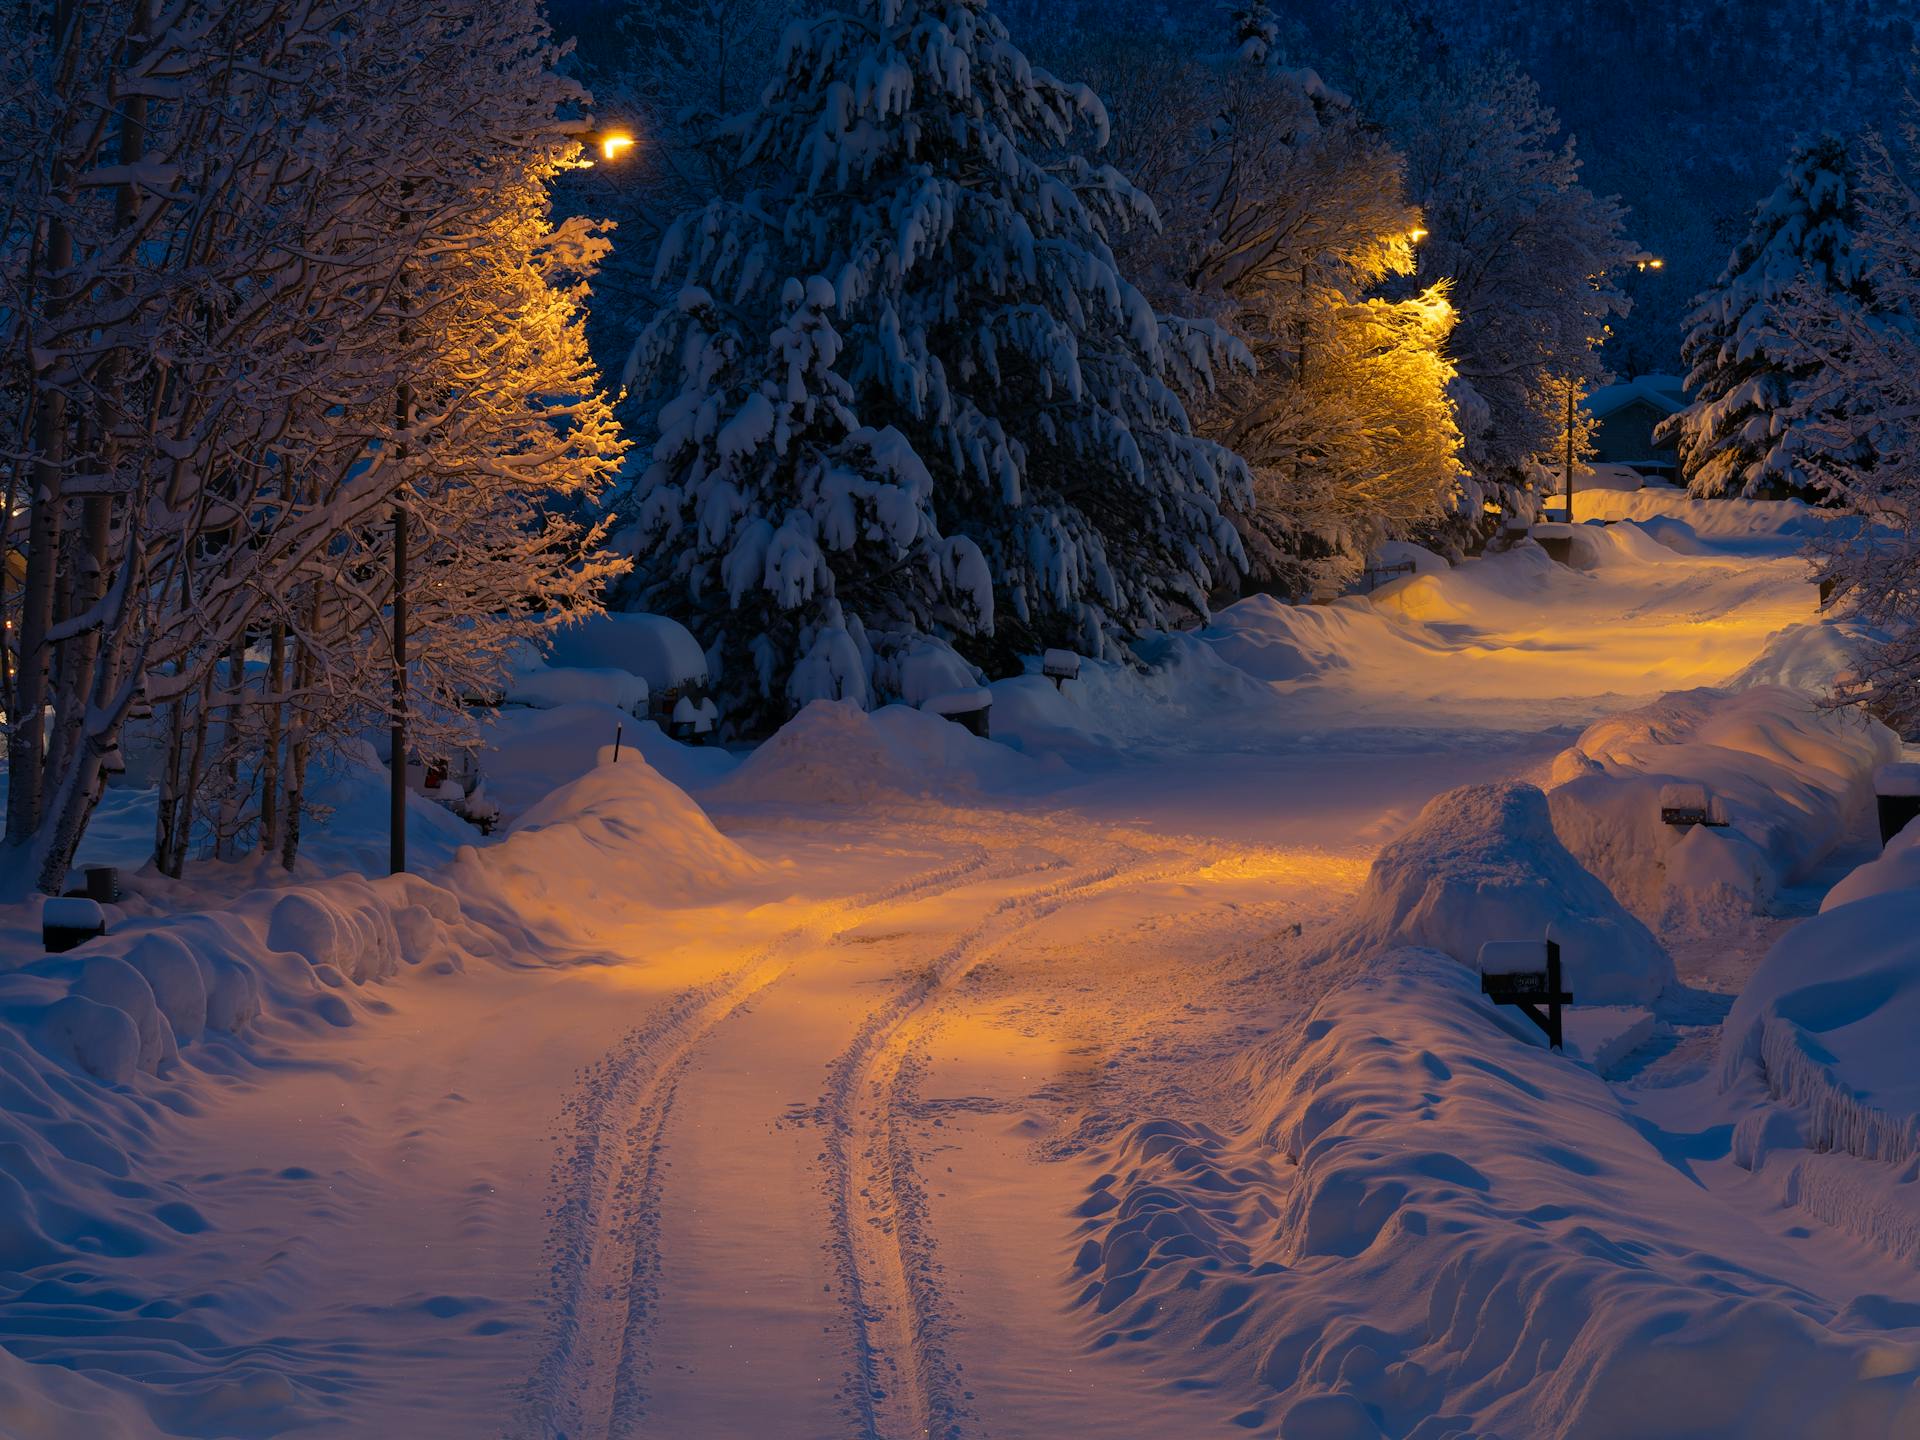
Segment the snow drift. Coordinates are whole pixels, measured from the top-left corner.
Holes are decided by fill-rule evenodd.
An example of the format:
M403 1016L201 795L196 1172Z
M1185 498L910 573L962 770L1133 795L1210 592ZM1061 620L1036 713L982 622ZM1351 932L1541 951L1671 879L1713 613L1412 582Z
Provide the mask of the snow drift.
M896 704L869 713L852 700L817 700L808 704L723 780L702 793L718 803L764 803L798 805L863 805L889 799L922 798L952 791L991 791L1010 788L1042 767L1013 750L978 737L941 715Z
M1560 942L1568 987L1581 1004L1648 1003L1675 980L1672 962L1653 935L1558 840L1543 792L1528 784L1504 783L1464 787L1438 796L1424 808L1410 830L1378 855L1345 930L1331 945L1331 952L1354 959L1400 946L1430 947L1472 967L1486 941L1544 940L1550 924Z
M1898 753L1898 739L1877 720L1825 709L1802 693L1768 685L1741 691L1703 689L1675 694L1595 723L1553 765L1549 798L1555 830L1568 849L1648 924L1705 927L1766 910L1779 890L1803 878L1851 835L1864 829L1872 803L1872 772ZM1677 784L1704 786L1724 813L1726 828L1677 828L1662 822L1661 791Z
M1251 1096L1248 1128L1235 1136L1156 1117L1127 1130L1079 1208L1081 1240L1070 1278L1091 1342L1165 1374L1172 1384L1214 1392L1237 1424L1259 1433L1314 1437L1554 1436L1577 1440L1641 1436L1897 1436L1920 1428L1920 1343L1871 1327L1872 1296L1838 1318L1811 1296L1756 1274L1724 1217L1703 1214L1695 1180L1654 1146L1611 1089L1588 1070L1545 1053L1452 962L1431 952L1398 952L1328 993L1298 1034L1250 1053L1231 1080Z

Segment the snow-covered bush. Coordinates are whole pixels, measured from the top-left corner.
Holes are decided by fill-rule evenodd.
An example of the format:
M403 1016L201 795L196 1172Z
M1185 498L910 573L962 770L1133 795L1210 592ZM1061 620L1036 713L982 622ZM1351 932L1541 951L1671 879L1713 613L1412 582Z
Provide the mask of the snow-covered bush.
M1439 950L1472 967L1486 941L1545 941L1550 925L1561 946L1567 986L1582 1004L1648 1003L1675 980L1674 964L1655 938L1557 838L1545 794L1529 784L1472 785L1444 793L1428 803L1409 830L1379 853L1344 929L1328 947L1335 954L1360 958L1405 945Z
M1190 42L1119 33L1093 37L1077 48L1114 110L1114 154L1154 201L1163 223L1125 235L1119 252L1161 306L1210 317L1244 347L1254 366L1229 368L1195 411L1200 430L1233 447L1253 468L1254 503L1236 511L1255 580L1300 594L1356 572L1371 545L1442 517L1461 470L1445 345L1455 319L1442 285L1412 297L1383 298L1379 287L1412 273L1419 211L1405 199L1401 157L1350 101L1310 70L1281 67L1272 13L1255 4L1233 14L1226 54L1195 56Z
M763 728L814 697L878 701L876 655L934 634L981 660L1061 642L1104 654L1142 630L1206 613L1208 592L1237 575L1242 548L1221 506L1246 490L1245 469L1229 451L1193 435L1176 386L1210 369L1214 350L1201 331L1161 317L1118 269L1107 236L1152 219L1152 205L1120 173L1065 150L1079 130L1103 139L1107 120L1096 96L1031 66L981 0L866 0L793 26L761 103L730 122L754 188L681 216L662 245L656 272L675 294L634 345L627 380L659 426L632 500L642 605L689 619L718 658L731 713Z

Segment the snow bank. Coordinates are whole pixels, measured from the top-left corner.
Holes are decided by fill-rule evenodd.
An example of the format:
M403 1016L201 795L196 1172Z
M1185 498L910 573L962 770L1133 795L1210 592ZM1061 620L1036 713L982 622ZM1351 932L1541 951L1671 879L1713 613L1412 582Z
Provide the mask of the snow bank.
M1882 637L1874 629L1851 620L1830 617L1784 628L1769 636L1761 653L1752 662L1726 682L1726 689L1745 689L1773 685L1824 696L1834 692L1836 677L1856 670L1861 660Z
M668 617L635 613L608 613L572 622L552 632L548 663L556 667L586 669L616 669L628 671L662 690L696 679L704 682L708 677L708 662L697 641L684 626Z
M898 704L869 713L852 701L814 700L750 755L732 774L703 793L716 802L735 804L859 805L952 792L994 791L1013 788L1043 771L1037 763L1002 745L976 736L938 714Z
M1708 929L1738 916L1764 912L1780 889L1799 880L1866 823L1872 807L1871 772L1898 751L1897 738L1876 720L1823 708L1802 692L1762 685L1742 691L1703 689L1665 696L1652 704L1600 720L1554 762L1549 797L1554 827L1565 846L1635 914L1650 924ZM1704 785L1728 823L1725 829L1675 828L1661 820L1661 792L1674 784Z
M1657 542L1682 555L1790 554L1802 549L1810 538L1853 523L1834 512L1815 509L1798 500L1699 499L1676 487L1649 486L1633 491L1594 490L1581 495L1576 502L1580 518L1635 522Z
M1578 1004L1635 1004L1649 1002L1676 979L1672 962L1656 940L1557 839L1545 795L1530 784L1505 783L1464 787L1438 796L1424 808L1411 829L1377 856L1345 931L1330 945L1331 953L1355 958L1404 945L1440 950L1468 967L1475 966L1480 947L1490 941L1544 940L1550 924L1561 945L1566 983Z
M1569 1440L1721 1435L1773 1440L1812 1435L1904 1436L1920 1426L1920 1343L1863 1325L1871 1306L1840 1318L1815 1297L1758 1273L1724 1213L1708 1213L1686 1165L1663 1154L1607 1085L1585 1068L1542 1052L1513 1019L1478 997L1472 977L1440 955L1400 951L1328 993L1298 1034L1247 1054L1228 1080L1249 1098L1250 1124L1236 1136L1158 1116L1133 1124L1086 1193L1072 1281L1091 1342L1182 1387L1206 1389L1252 1433L1315 1437L1557 1436Z
M1844 905L1875 896L1905 890L1920 890L1920 820L1909 824L1886 845L1881 855L1855 869L1829 890L1819 907L1822 913Z
M1810 1148L1840 1151L1901 1164L1920 1154L1920 1069L1913 1064L1915 1036L1920 1033L1920 973L1915 936L1920 934L1920 888L1906 888L1843 903L1791 931L1770 950L1723 1023L1723 1082L1731 1087L1757 1067L1771 1095L1806 1112Z

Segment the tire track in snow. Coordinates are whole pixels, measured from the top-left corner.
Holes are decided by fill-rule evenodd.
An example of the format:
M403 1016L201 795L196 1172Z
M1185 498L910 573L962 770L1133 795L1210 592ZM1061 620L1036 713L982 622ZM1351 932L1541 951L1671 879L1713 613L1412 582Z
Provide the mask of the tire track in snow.
M553 1280L549 1346L527 1388L523 1419L510 1433L552 1440L587 1440L636 1435L644 1418L647 1338L657 1305L658 1231L665 1133L677 1086L700 1046L714 1030L790 971L798 955L860 927L885 908L914 904L966 886L1058 866L1059 860L992 864L993 850L977 845L970 856L827 909L809 923L785 932L744 967L682 992L587 1071L563 1108L574 1142L555 1164L548 1250Z
M816 1112L824 1129L831 1239L855 1337L850 1384L863 1440L952 1439L970 1415L966 1393L946 1356L947 1323L937 1284L938 1265L927 1224L925 1192L916 1170L912 1138L902 1120L912 1083L911 1060L942 999L984 960L1057 910L1123 888L1148 884L1205 868L1210 857L1179 851L1146 852L1122 842L1118 858L1111 853L1081 876L1004 899L980 922L870 1014L851 1045L829 1068L828 1088Z

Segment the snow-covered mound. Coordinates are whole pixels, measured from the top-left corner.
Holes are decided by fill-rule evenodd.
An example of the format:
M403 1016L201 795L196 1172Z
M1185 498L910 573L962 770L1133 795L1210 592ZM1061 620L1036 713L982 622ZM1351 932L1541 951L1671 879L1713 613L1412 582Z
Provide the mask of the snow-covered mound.
M929 796L951 791L992 791L1010 788L1040 771L1037 764L1005 746L970 734L964 727L937 714L897 704L869 713L851 700L817 700L808 704L723 780L702 793L707 799L734 804L863 805L889 799Z
M1885 846L1881 855L1855 869L1829 890L1820 907L1822 913L1844 905L1875 896L1903 890L1920 890L1920 821L1911 822Z
M1443 647L1416 631L1386 623L1371 602L1357 599L1325 606L1291 605L1261 594L1245 599L1219 612L1204 635L1215 655L1240 671L1263 682L1283 682L1315 678L1405 660L1409 651L1421 651L1428 660ZM1440 583L1446 572L1428 571L1380 590L1380 597L1401 594L1412 584Z
M1377 856L1345 930L1331 945L1332 953L1355 958L1402 946L1430 947L1473 967L1485 942L1544 940L1550 925L1561 945L1567 985L1578 1003L1601 1005L1648 1003L1676 978L1672 961L1651 933L1559 842L1544 793L1529 784L1506 783L1463 787L1438 796L1424 808L1411 829Z
M611 706L639 716L646 714L649 692L645 679L625 669L551 667L543 665L517 669L509 676L504 698L507 703L545 710L564 705L590 703Z
M453 878L456 884L474 870L487 877L474 887L522 912L546 908L562 895L586 917L604 907L617 912L638 906L668 908L705 902L760 875L763 865L719 832L699 805L631 749L615 764L610 745L600 751L598 767L553 792L520 816L501 845L463 852Z
M1861 660L1882 637L1872 628L1853 620L1831 617L1784 628L1769 637L1761 653L1747 666L1726 682L1727 688L1744 689L1764 685L1775 685L1825 696L1834 691L1836 677L1856 670Z
M691 678L707 678L708 663L696 640L684 626L668 617L638 613L607 613L572 622L551 632L550 663L557 667L626 670L663 689Z
M1082 1238L1071 1278L1091 1341L1184 1387L1208 1391L1250 1433L1311 1437L1555 1436L1594 1440L1631 1436L1894 1436L1920 1420L1920 1343L1860 1324L1875 1307L1862 1303L1840 1329L1830 1306L1753 1268L1754 1235L1728 1233L1728 1212L1706 1213L1696 1180L1654 1146L1615 1093L1589 1070L1541 1051L1519 1021L1478 997L1472 977L1438 954L1401 951L1327 993L1297 1035L1250 1053L1231 1080L1250 1099L1251 1123L1237 1136L1158 1117L1127 1130L1081 1204Z
M1742 691L1704 689L1669 695L1648 706L1607 717L1592 726L1554 762L1550 795L1554 827L1569 850L1648 924L1716 924L1742 914L1763 912L1780 889L1799 880L1867 822L1873 770L1896 755L1899 742L1886 727L1869 718L1824 708L1802 692L1761 685ZM1727 826L1678 828L1662 821L1662 793L1675 785L1705 787Z
M1771 1095L1805 1110L1811 1147L1904 1164L1920 1153L1920 1069L1912 1060L1920 1025L1920 888L1905 888L1843 904L1790 931L1769 952L1723 1023L1723 1081L1732 1086L1757 1067Z

